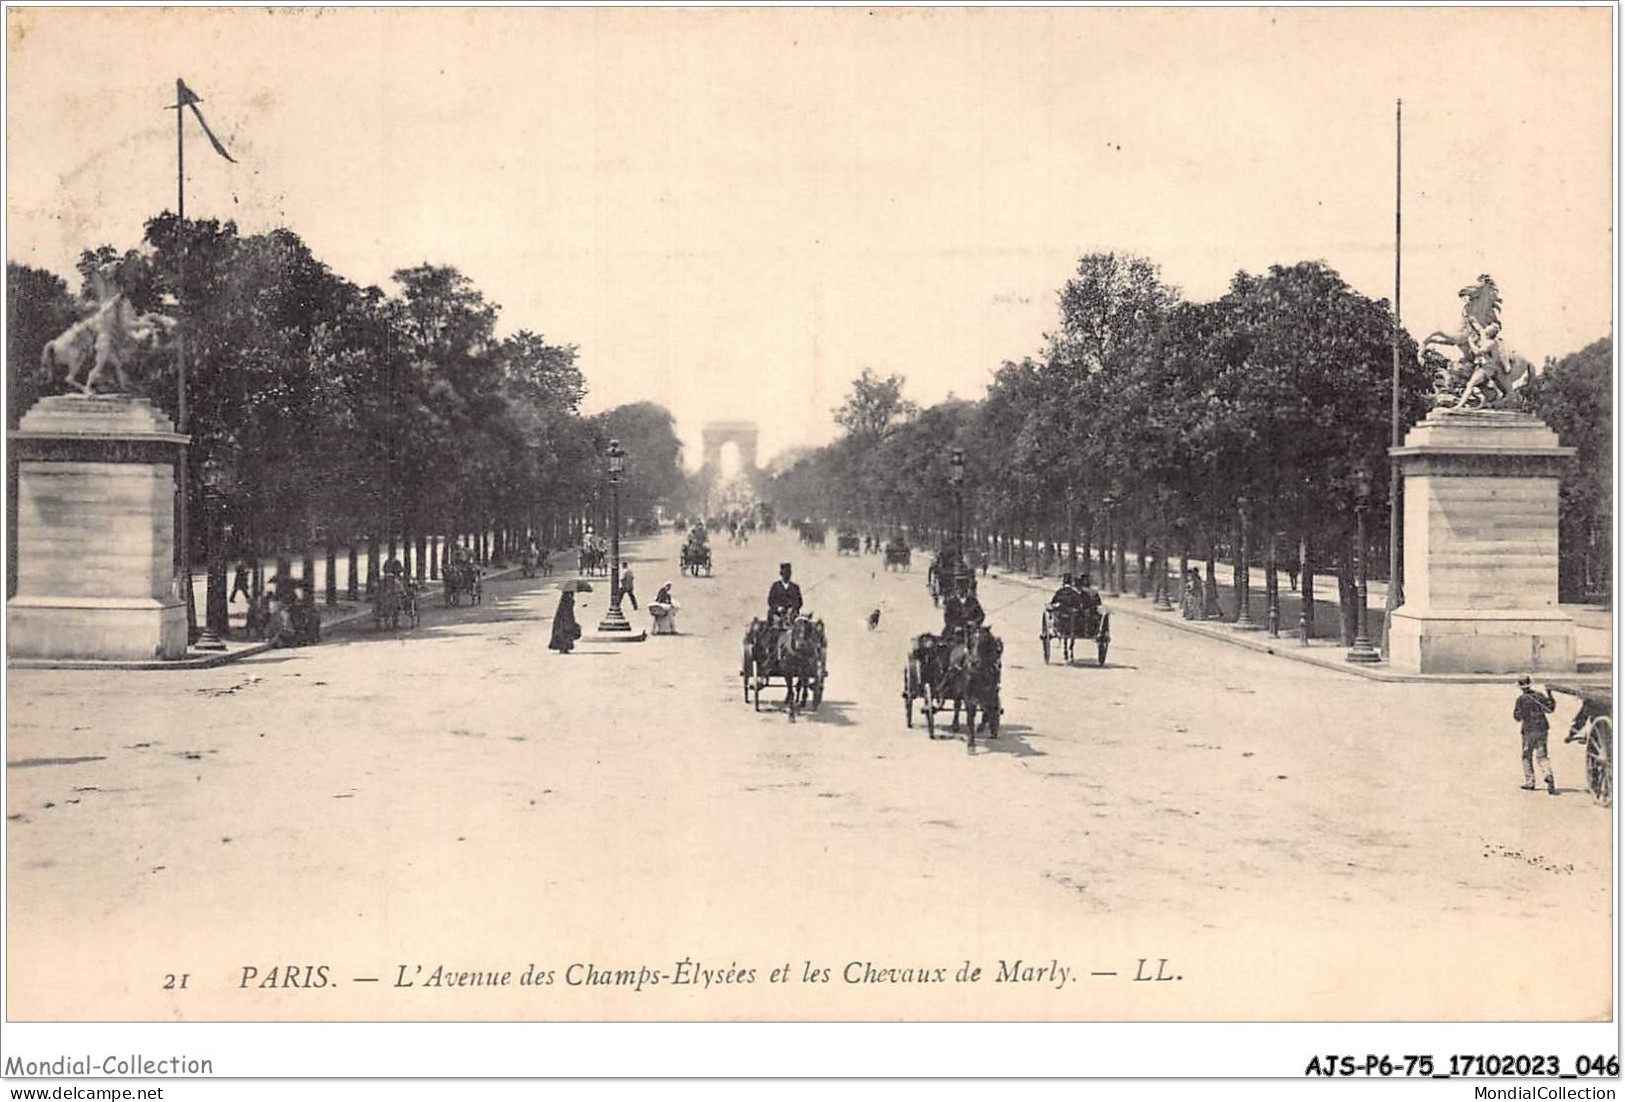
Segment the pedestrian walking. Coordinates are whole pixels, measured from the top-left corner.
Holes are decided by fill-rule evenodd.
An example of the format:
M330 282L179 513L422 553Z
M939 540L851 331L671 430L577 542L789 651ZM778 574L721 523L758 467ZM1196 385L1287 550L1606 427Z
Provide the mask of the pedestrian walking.
M252 589L252 564L245 558L239 560L236 567L234 582L232 590L227 602L233 604L239 591L252 606L255 595Z
M631 602L633 608L636 612L639 608L634 589L634 575L629 565L624 570L621 578L620 589L623 597Z
M1549 691L1537 691L1533 688L1530 677L1526 675L1518 679L1519 695L1513 709L1513 719L1520 721L1522 742L1523 790L1536 789L1536 770L1543 776L1548 794L1555 796L1557 792L1547 752L1547 744L1549 727L1547 715L1555 710L1555 700Z
M549 647L564 655L570 653L582 633L575 617L574 605L575 591L567 587L562 593L554 618Z

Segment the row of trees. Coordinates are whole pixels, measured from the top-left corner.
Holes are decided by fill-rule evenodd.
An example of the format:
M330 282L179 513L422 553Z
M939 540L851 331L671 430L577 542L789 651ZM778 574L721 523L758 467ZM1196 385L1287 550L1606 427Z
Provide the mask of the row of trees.
M1218 608L1215 563L1292 564L1310 596L1316 571L1334 575L1346 614L1336 629L1352 640L1355 567L1362 552L1374 577L1387 575L1389 401L1395 323L1388 302L1366 298L1321 262L1273 267L1261 276L1240 272L1217 302L1188 303L1145 258L1108 253L1085 256L1059 294L1059 327L1044 337L1041 354L1001 365L980 401L952 399L921 410L904 397L902 377L863 372L835 416L843 431L838 440L777 472L766 491L783 515L814 515L943 536L954 526L948 457L956 447L965 455L964 498L975 542L1012 562L1047 549L1057 562L1094 550L1119 586L1127 584L1131 555L1142 594L1156 594L1176 559L1205 563L1210 614ZM1604 347L1550 366L1529 397L1566 439L1583 449L1574 466L1590 479L1565 488L1565 530L1587 533L1587 586L1597 585L1607 539L1608 351ZM1409 334L1399 334L1401 418L1408 425L1425 414L1432 380ZM1236 572L1238 593L1247 582L1245 566ZM1548 412L1562 394L1563 416ZM1365 546L1355 537L1364 513Z
M579 410L587 390L574 347L525 328L498 338L499 308L456 268L426 264L394 272L395 293L354 284L328 268L288 229L243 236L232 222L180 220L166 213L147 223L143 247L122 253L110 247L86 251L78 267L85 286L77 297L52 273L8 263L8 381L12 426L38 396L61 388L40 366L42 345L90 308L90 274L111 267L136 308L181 315L188 369L191 506L194 560L208 542L234 555L273 554L326 541L330 547L364 540L419 551L431 534L473 540L485 554L501 554L530 536L555 546L575 537L584 524L606 524L608 500L602 457L608 438L619 436L630 455L622 492L623 516L643 519L682 484L679 443L668 411L640 403L586 418ZM151 356L141 379L142 394L176 417L176 356L166 352Z

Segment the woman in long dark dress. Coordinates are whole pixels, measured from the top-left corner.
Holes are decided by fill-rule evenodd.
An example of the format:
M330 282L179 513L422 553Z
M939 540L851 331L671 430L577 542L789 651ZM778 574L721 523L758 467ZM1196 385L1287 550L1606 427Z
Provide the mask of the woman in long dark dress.
M549 647L563 654L570 653L576 640L581 636L581 630L576 621L574 609L575 592L570 589L564 589L555 615Z

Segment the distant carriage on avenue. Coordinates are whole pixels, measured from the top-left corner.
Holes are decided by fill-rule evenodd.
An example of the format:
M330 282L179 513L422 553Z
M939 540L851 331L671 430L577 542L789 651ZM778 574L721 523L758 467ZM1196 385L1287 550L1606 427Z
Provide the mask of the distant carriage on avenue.
M584 541L578 553L578 572L589 576L602 574L607 576L609 569L607 540L600 536L588 536Z
M1071 665L1075 657L1075 643L1077 639L1093 639L1097 646L1097 666L1103 668L1106 663L1110 640L1110 612L1098 606L1067 608L1051 604L1045 607L1042 614L1039 636L1046 665L1050 663L1052 654L1052 642L1059 641L1062 660Z
M698 578L702 570L707 577L711 576L713 561L710 547L691 538L683 547L680 554L680 571Z
M857 555L861 554L861 546L859 534L855 530L843 529L837 535L837 552L842 555L846 554Z
M420 619L416 587L408 580L403 580L400 576L391 574L381 578L374 597L373 614L375 629L382 630L387 624L391 630L397 630L404 618L409 627L418 627Z
M899 570L908 571L911 567L911 551L907 544L900 538L895 538L886 545L884 552L884 564L887 570Z
M447 606L457 606L466 598L470 604L479 604L482 600L482 590L481 571L477 564L467 561L455 561L445 564L442 572L443 580L443 603Z

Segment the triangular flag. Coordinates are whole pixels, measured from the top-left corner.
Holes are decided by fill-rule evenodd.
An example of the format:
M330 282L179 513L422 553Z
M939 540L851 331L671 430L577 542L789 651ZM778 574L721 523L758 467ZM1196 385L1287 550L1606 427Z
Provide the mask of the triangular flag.
M174 108L181 109L190 106L200 125L216 152L229 162L236 163L223 145L213 133L204 119L197 105L203 101L192 90L187 87L182 79L177 78L177 102Z

